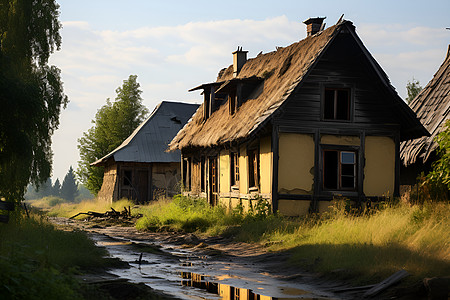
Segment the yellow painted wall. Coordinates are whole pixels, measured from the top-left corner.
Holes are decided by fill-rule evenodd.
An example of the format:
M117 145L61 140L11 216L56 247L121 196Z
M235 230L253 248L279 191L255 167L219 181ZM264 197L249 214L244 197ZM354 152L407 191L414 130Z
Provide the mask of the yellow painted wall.
M229 151L225 150L224 150L220 152L219 157L219 181L220 179L219 186L219 192L221 193L225 193L229 192L231 188L230 185L230 158Z
M279 199L278 202L278 210L282 215L289 216L298 216L307 215L309 211L311 201L307 200L289 200Z
M247 154L247 150L245 145L242 145L239 152L240 152L239 161L239 174L240 180L239 185L240 193L248 193L248 169Z
M278 192L286 194L311 194L313 189L314 174L313 170L314 164L314 151L315 149L313 136L305 134L281 133L279 137L279 161L278 184Z
M365 176L364 181L364 192L366 196L392 196L394 191L395 181L395 143L393 139L388 137L372 136L366 136L365 145L365 165L364 172Z
M320 143L323 144L341 145L356 146L360 146L360 138L357 136L349 136L329 135L322 135L321 138Z
M272 162L271 141L271 136L260 139L260 189L261 187L260 193L267 194L271 193L272 183Z

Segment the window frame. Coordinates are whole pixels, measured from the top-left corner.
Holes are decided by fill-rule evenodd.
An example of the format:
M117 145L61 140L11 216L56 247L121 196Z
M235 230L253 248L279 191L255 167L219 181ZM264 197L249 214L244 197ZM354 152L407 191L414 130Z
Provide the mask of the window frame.
M247 150L248 170L248 185L249 191L257 189L258 190L259 190L260 182L260 164L259 149L257 148L250 148Z
M360 146L332 145L328 145L320 144L320 159L319 163L320 167L320 178L319 176L320 184L319 183L321 194L335 194L337 193L346 196L354 196L358 194L359 190L359 186L360 180L364 180L360 176L360 170L361 166L360 157ZM338 184L336 189L332 188L325 188L325 165L324 156L326 151L338 151L338 179ZM354 167L354 188L342 188L341 177L342 176L341 171L342 171L340 159L340 152L353 152L355 160Z
M239 167L239 153L236 151L230 151L230 156L229 154L230 162L230 186L233 187L238 187L239 185L240 178Z
M346 123L354 121L354 85L325 85L321 84L321 120L328 122L342 122ZM348 119L336 119L337 107L337 94L336 96L337 91L344 91L342 90L348 91ZM325 118L326 95L326 91L330 90L335 91L334 100L334 118Z

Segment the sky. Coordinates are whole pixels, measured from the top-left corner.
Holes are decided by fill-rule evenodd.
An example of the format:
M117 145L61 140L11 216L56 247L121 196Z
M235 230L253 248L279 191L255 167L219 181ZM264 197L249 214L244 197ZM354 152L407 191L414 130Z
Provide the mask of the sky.
M198 91L189 93L189 89L204 83L215 81L219 70L232 64L232 52L239 46L248 51L248 58L255 57L261 50L265 53L275 51L277 46L287 46L306 37L306 27L302 22L311 17L326 17L326 27L334 25L342 14L356 26L356 31L369 51L388 75L392 84L402 98L406 97L406 84L414 78L424 87L431 79L445 58L450 41L450 20L448 16L450 1L446 0L345 1L325 0L318 1L288 0L269 1L261 0L198 1L108 0L57 0L60 6L62 48L51 56L50 63L60 68L64 89L70 102L61 115L59 128L53 136L53 182L58 178L62 181L70 166L76 169L79 161L78 140L90 127L98 109L103 106L108 98L114 101L117 90L130 75L136 75L142 91L143 104L151 111L162 100L201 103L202 97Z

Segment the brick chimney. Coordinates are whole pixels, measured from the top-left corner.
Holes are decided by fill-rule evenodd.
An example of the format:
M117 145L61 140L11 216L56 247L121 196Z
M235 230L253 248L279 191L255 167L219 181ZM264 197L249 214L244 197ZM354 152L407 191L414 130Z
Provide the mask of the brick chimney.
M306 26L307 24L307 37L311 36L323 30L325 26L325 23L323 23L323 20L327 18L325 17L318 17L314 18L310 18L303 22Z
M245 63L246 63L247 59L247 55L248 51L244 51L243 52L242 47L238 47L237 50L232 53L233 55L233 71L234 69L233 75L234 77L238 77L237 76Z

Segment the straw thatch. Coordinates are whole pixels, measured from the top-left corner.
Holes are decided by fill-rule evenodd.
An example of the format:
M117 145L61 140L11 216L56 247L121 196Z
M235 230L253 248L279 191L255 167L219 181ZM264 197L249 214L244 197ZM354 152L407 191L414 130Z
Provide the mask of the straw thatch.
M236 113L230 115L228 105L221 105L205 122L203 114L203 105L200 106L190 122L179 132L169 145L169 151L190 147L209 147L222 145L232 142L237 142L250 137L263 127L296 89L307 76L312 68L337 35L343 30L354 32L353 24L349 21L343 20L337 24L327 29L284 48L279 46L276 51L260 55L246 62L236 78L233 77L233 65L221 70L216 82L202 85L191 90L206 89L213 85L220 88L239 80L243 81L257 78L262 81L246 101L241 105ZM385 86L393 97L401 125L401 139L415 138L428 133L426 131L406 104L401 99L390 84L388 77L355 35L355 39L360 43L361 49Z
M438 146L434 139L443 130L446 120L450 119L450 45L447 56L433 78L411 103L410 106L422 123L426 129L430 132L431 136L427 136L416 139L403 142L400 147L402 163L406 166L416 163L416 161L425 163L433 152Z
M169 150L200 146L205 147L234 141L248 136L262 124L288 97L329 42L335 35L340 25L335 25L315 35L284 48L280 48L276 51L260 55L247 61L237 76L237 80L256 76L266 79L241 106L235 114L229 115L228 105L223 105L208 118L206 122L203 122L203 104L199 107L191 122L186 125L169 144ZM218 83L233 80L233 65L222 71L217 80Z

